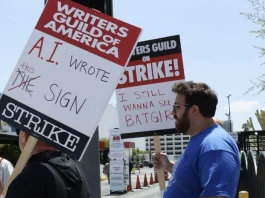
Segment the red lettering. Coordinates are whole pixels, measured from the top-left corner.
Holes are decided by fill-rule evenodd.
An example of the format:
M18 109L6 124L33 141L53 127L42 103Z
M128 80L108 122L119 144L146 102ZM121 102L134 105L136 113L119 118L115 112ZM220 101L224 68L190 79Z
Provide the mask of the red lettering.
M31 54L34 49L38 49L39 50L38 55L39 58L41 55L43 45L44 37L41 37L35 44L32 48L28 53L29 54Z
M173 116L171 111L167 110L165 112L166 121L169 120L173 120L173 117L171 116Z
M136 97L136 99L148 98L158 96L162 96L166 94L164 93L163 93L159 90L161 89L157 89L155 90L147 91L137 92L139 91L134 92L134 94Z
M131 117L131 115L125 115L125 118L127 126L128 127L132 126L134 123L134 122ZM130 121L131 124L129 124Z
M154 106L154 105L152 101L147 101L145 102L133 104L127 104L123 105L124 111L139 110L153 108Z
M150 123L166 122L172 120L173 120L172 115L169 109L164 111L160 111L146 112L138 114L133 115L127 114L129 115L125 115L125 119L127 127L130 127L134 125L140 125Z
M159 101L160 107L168 106L171 106L171 101L169 100L161 100Z
M55 46L51 55L49 59L46 60L47 62L54 63L54 61L52 59L59 45L63 45L63 43L58 42L54 42L55 44ZM58 64L57 61L56 64Z
M140 120L139 115L136 115L136 124L140 123L139 124L141 125L142 124Z

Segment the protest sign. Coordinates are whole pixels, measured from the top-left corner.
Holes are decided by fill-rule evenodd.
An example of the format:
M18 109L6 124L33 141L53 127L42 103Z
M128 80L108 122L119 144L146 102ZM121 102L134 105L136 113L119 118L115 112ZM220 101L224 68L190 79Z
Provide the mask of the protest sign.
M41 16L27 43L7 84L0 100L0 114L2 120L20 129L66 153L80 161L92 137L103 112L127 64L141 32L141 29L71 1L54 0L47 3Z
M151 136L155 134L159 135L161 130L174 129L175 127L175 122L171 114L174 102L175 95L172 91L173 84L178 81L183 81L185 77L184 72L180 40L180 35L139 42L136 47L129 63L120 80L116 90L116 94L121 135L122 138L127 138Z

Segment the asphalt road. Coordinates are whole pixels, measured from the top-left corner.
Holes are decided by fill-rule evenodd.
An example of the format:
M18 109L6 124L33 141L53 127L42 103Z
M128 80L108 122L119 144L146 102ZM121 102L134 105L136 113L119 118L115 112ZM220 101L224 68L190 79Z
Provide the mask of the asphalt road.
M140 175L138 170L137 169L136 174L132 174L132 184L133 192L129 192L123 195L110 195L110 187L107 181L102 181L101 184L101 197L104 198L112 198L116 197L123 198L133 198L137 197L146 198L153 198L159 195L159 185L157 184L155 184L149 187L143 187L143 189L135 189L136 185L137 175L139 175L141 186L143 186L144 179L144 175L146 174L148 182L149 185L150 177L151 173L153 173L153 176L154 178L153 168L151 168L145 167L140 170Z

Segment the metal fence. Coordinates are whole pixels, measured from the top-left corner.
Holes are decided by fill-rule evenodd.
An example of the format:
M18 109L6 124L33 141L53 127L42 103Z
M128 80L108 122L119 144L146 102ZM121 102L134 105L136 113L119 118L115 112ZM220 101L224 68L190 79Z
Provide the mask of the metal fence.
M249 191L249 198L265 198L265 131L253 131L251 132L240 132L238 135L238 141L241 152L241 169L240 180L238 188L238 191Z

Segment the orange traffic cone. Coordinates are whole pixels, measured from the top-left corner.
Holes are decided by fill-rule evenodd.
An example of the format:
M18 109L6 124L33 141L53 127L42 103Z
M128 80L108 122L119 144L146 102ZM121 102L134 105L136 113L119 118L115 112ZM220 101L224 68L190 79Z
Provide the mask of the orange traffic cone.
M151 172L150 180L149 184L152 185L154 184L153 177L152 173Z
M155 174L155 183L159 183L158 178L158 174L156 172Z
M128 185L127 186L127 192L129 192L133 191L132 188L131 184L130 184Z
M148 184L146 174L145 174L143 187L148 187Z
M141 189L140 178L139 180L139 175L137 175L136 188L134 189Z

